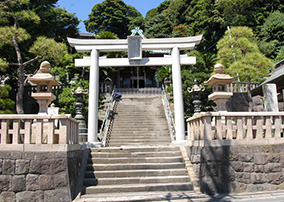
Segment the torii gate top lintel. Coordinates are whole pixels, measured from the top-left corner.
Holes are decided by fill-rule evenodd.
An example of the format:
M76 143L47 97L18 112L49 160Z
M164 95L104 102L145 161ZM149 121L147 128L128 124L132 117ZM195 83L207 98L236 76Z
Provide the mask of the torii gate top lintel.
M128 48L128 43L127 39L83 39L67 38L70 45L80 52L90 52L95 49L101 51L126 51ZM202 34L197 36L190 37L168 38L163 38L145 39L141 39L142 41L142 50L171 50L175 47L176 47L180 50L189 50L194 48L196 44L199 44L202 38Z

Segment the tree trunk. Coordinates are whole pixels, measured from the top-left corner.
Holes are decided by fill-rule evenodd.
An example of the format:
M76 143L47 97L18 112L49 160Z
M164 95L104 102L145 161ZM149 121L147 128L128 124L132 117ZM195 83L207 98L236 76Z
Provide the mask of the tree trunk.
M249 112L252 112L253 110L253 102L251 92L251 80L250 76L247 77L248 83L248 90L247 90L249 102Z
M19 66L17 71L18 75L18 86L16 98L16 110L18 114L24 114L24 106L23 102L24 88L24 66L22 60L21 53L17 42L15 36L13 38L13 44L16 52L17 58L17 59Z

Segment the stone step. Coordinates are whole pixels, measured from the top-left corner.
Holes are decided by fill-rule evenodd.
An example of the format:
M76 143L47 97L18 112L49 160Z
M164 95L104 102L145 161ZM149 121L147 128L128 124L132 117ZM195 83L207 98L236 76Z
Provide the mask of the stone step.
M157 126L162 124L163 125L167 125L166 119L164 118L156 118L152 117L148 119L136 119L135 117L133 118L118 118L114 120L114 123L117 124L130 124L135 125L140 124L138 125L153 126Z
M150 201L148 202L159 201L167 201L165 202L173 201L177 202L202 201L208 201L212 200L212 197L192 191L156 191L154 192L127 192L123 193L123 195L120 193L104 193L96 194L82 195L80 199L75 199L75 202L123 202L127 201L138 202L143 202Z
M119 153L101 152L91 152L91 157L109 158L122 157L166 157L170 156L173 157L177 157L181 156L180 152L178 151L171 151L167 152L153 152L155 153L149 152L132 152L134 153L127 152Z
M93 157L89 159L88 158L88 163L105 164L125 163L142 163L140 162L147 163L168 163L179 162L183 162L183 160L182 156L178 156L176 157L148 157L142 158L136 157L138 158L132 157L128 157L108 158L103 158Z
M82 190L87 194L106 193L115 193L129 192L156 191L180 191L185 190L183 191L193 190L193 187L191 183L158 183L156 184L136 184L135 186L131 184L127 185L111 185L93 186L85 187L85 190Z
M170 146L171 144L170 142L166 143L168 142L154 142L148 141L150 142L133 143L129 142L130 143L117 143L113 142L108 144L109 147L126 147L130 146L133 147L138 146L136 147L142 146L146 146L144 145L151 146Z
M121 135L117 134L112 134L111 139L111 141L126 141L130 140L130 141L135 139L135 141L141 141L145 140L150 141L148 140L155 141L161 141L159 140L169 141L171 140L169 136L167 135L129 135L125 134Z
M173 163L138 163L126 163L108 164L87 164L86 170L102 171L103 170L133 170L138 169L136 170L147 169L161 169L166 168L168 169L173 168L171 169L178 168L185 168L185 164L181 162L175 162Z
M127 111L129 112L125 111L121 111L117 110L115 114L115 116L126 116L137 117L141 117L141 118L146 115L150 117L165 117L165 113L162 111L163 112L150 110L148 111Z
M132 123L133 120L133 123L143 123L148 124L146 123L151 123L160 122L158 121L164 122L166 121L166 117L159 117L157 116L153 117L155 116L150 117L150 116L148 117L144 115L140 117L134 116L130 116L124 115L126 116L116 116L114 119L114 123L126 123L124 122Z
M128 177L138 177L157 176L170 176L177 175L182 176L187 175L187 171L184 166L184 168L166 169L168 168L158 169L150 169L130 170L107 170L95 171L91 171L87 170L85 173L85 178L109 178Z
M167 146L161 146L157 147L153 146L148 146L144 145L146 146L136 147L125 147L123 148L119 147L115 147L97 148L90 148L91 152L102 152L119 153L136 153L134 152L142 153L140 152L147 153L166 152L172 152L170 151L176 152L180 152L180 151L179 147Z
M128 137L130 139L143 139L141 138L149 139L153 139L153 140L157 138L158 139L163 139L170 138L170 136L164 132L155 132L157 133L151 132L138 131L132 132L114 131L114 133L109 137L114 138L120 138L124 139Z
M149 141L145 140L141 140L143 141L139 140L135 141L136 140L130 141L123 141L115 140L116 139L109 141L109 146L113 146L134 145L132 146L142 145L140 146L147 145L155 146L164 145L169 145L171 144L169 140L161 140L157 141L159 140L154 141L148 140Z
M116 131L110 136L113 137L122 136L131 138L138 137L143 137L147 138L156 137L170 137L168 133L165 132L167 131L151 132L147 132L143 131L143 132L138 131L134 131L122 132Z
M165 137L165 138L162 136L151 137L139 138L139 135L137 135L137 137L134 136L130 138L126 137L127 138L121 138L118 136L111 136L111 138L109 142L126 143L132 143L141 142L139 143L143 142L148 143L154 142L152 143L162 142L169 143L170 139L171 141L170 137Z
M188 176L186 175L182 176L162 176L142 177L134 177L114 178L97 178L99 179L93 178L85 178L84 181L84 185L87 186L107 185L112 185L131 184L140 184L159 183L168 183L173 182L171 183L186 182L190 182L190 180Z
M168 130L168 126L164 125L163 127L162 125L156 126L152 126L132 124L127 124L129 125L124 125L118 126L120 125L115 125L113 128L113 130L120 130L122 131L124 130L135 131L133 132L138 131L166 131Z
M161 143L168 144L170 143L170 139L168 138L164 139L162 138L158 138L150 139L152 138L146 139L137 139L133 138L131 139L127 139L111 138L113 139L108 142L110 143L114 143L125 144L123 143L127 144L134 143L134 144L139 143L145 143L146 145L150 143L160 144Z
M161 128L162 129L146 128L135 128L131 127L133 128L129 127L131 128L125 127L126 128L120 127L122 128L114 128L115 130L115 132L126 132L124 133L129 132L129 133L146 132L164 132L169 131L165 128L163 129Z

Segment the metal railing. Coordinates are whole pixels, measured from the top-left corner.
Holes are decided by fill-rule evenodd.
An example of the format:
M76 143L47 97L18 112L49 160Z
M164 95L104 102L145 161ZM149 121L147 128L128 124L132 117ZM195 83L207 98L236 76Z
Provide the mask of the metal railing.
M162 99L164 107L166 114L167 121L169 126L170 132L172 139L173 140L177 139L176 138L176 136L174 120L171 109L170 108L170 107L167 96L166 91L164 85L162 87Z
M107 144L108 139L109 139L108 135L111 128L112 123L114 114L114 108L116 104L116 99L115 88L114 88L111 95L108 106L106 112L105 117L101 126L100 131L98 138L99 138L101 142L103 147L105 147Z

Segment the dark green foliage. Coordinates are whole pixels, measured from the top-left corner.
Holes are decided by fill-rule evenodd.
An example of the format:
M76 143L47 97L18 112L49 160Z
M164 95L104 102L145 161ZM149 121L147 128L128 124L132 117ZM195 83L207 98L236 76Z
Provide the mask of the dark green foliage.
M197 61L195 66L183 66L182 69L183 90L184 104L184 109L185 115L186 117L190 117L194 112L194 108L192 103L194 99L193 93L188 93L187 88L194 85L194 80L197 80L198 84L204 86L204 82L208 80L209 79L212 72L217 61L217 57L216 55L212 53L208 53L204 54L195 50L188 52L189 57L190 56L195 56ZM201 92L201 111L212 111L215 105L212 101L208 100L208 95L212 93L211 87L209 86L205 86L205 91Z
M187 22L190 28L190 33L193 35L198 35L202 34L203 38L200 45L196 47L198 51L199 50L203 51L203 52L208 50L216 52L216 44L218 40L222 37L226 29L227 28L223 25L222 25L219 19L216 11L215 0L192 0L188 9L185 16Z
M145 36L148 38L167 38L172 36L173 29L173 25L169 18L168 18L166 14L162 13L161 14L155 15L152 19L148 21L144 24L145 28Z
M0 86L0 114L10 114L15 113L14 108L15 102L10 99L9 96L9 91L11 91L11 87L8 85L3 85L5 86Z
M97 4L93 7L92 12L89 16L89 19L84 21L87 31L91 32L98 33L102 31L109 31L117 34L119 38L127 38L127 36L134 27L135 26L141 26L142 24L143 18L141 14L134 7L126 5L122 0L106 0L101 3Z
M172 77L172 75L171 66L163 66L159 68L156 72L156 77L159 82L161 82L165 79L171 79Z
M66 10L54 7L57 1L16 0L0 1L0 50L1 54L0 65L0 74L9 77L8 83L14 88L17 89L16 104L16 109L17 113L24 113L23 101L24 87L26 79L26 75L34 73L42 60L47 59L51 62L57 62L61 60L67 52L66 44L57 42L66 42L66 36L75 36L78 30L77 26L79 23L78 18L73 14L68 13Z
M89 81L84 79L79 79L72 83L70 88L64 88L62 93L59 96L58 104L57 102L56 104L60 109L60 113L69 114L71 114L74 118L76 114L76 107L75 105L76 101L76 97L72 92L72 91L77 89L79 82L83 83L82 84L83 89L88 89L89 87ZM83 115L86 119L87 118L88 110L88 94L84 95L83 96L83 103L85 107L83 109Z
M276 12L271 13L267 19L266 19L264 24L261 26L261 30L259 35L261 38L260 46L261 50L265 53L265 55L269 57L274 58L276 57L280 48L284 46L284 31L283 33L284 27L284 14L279 11L274 11Z

